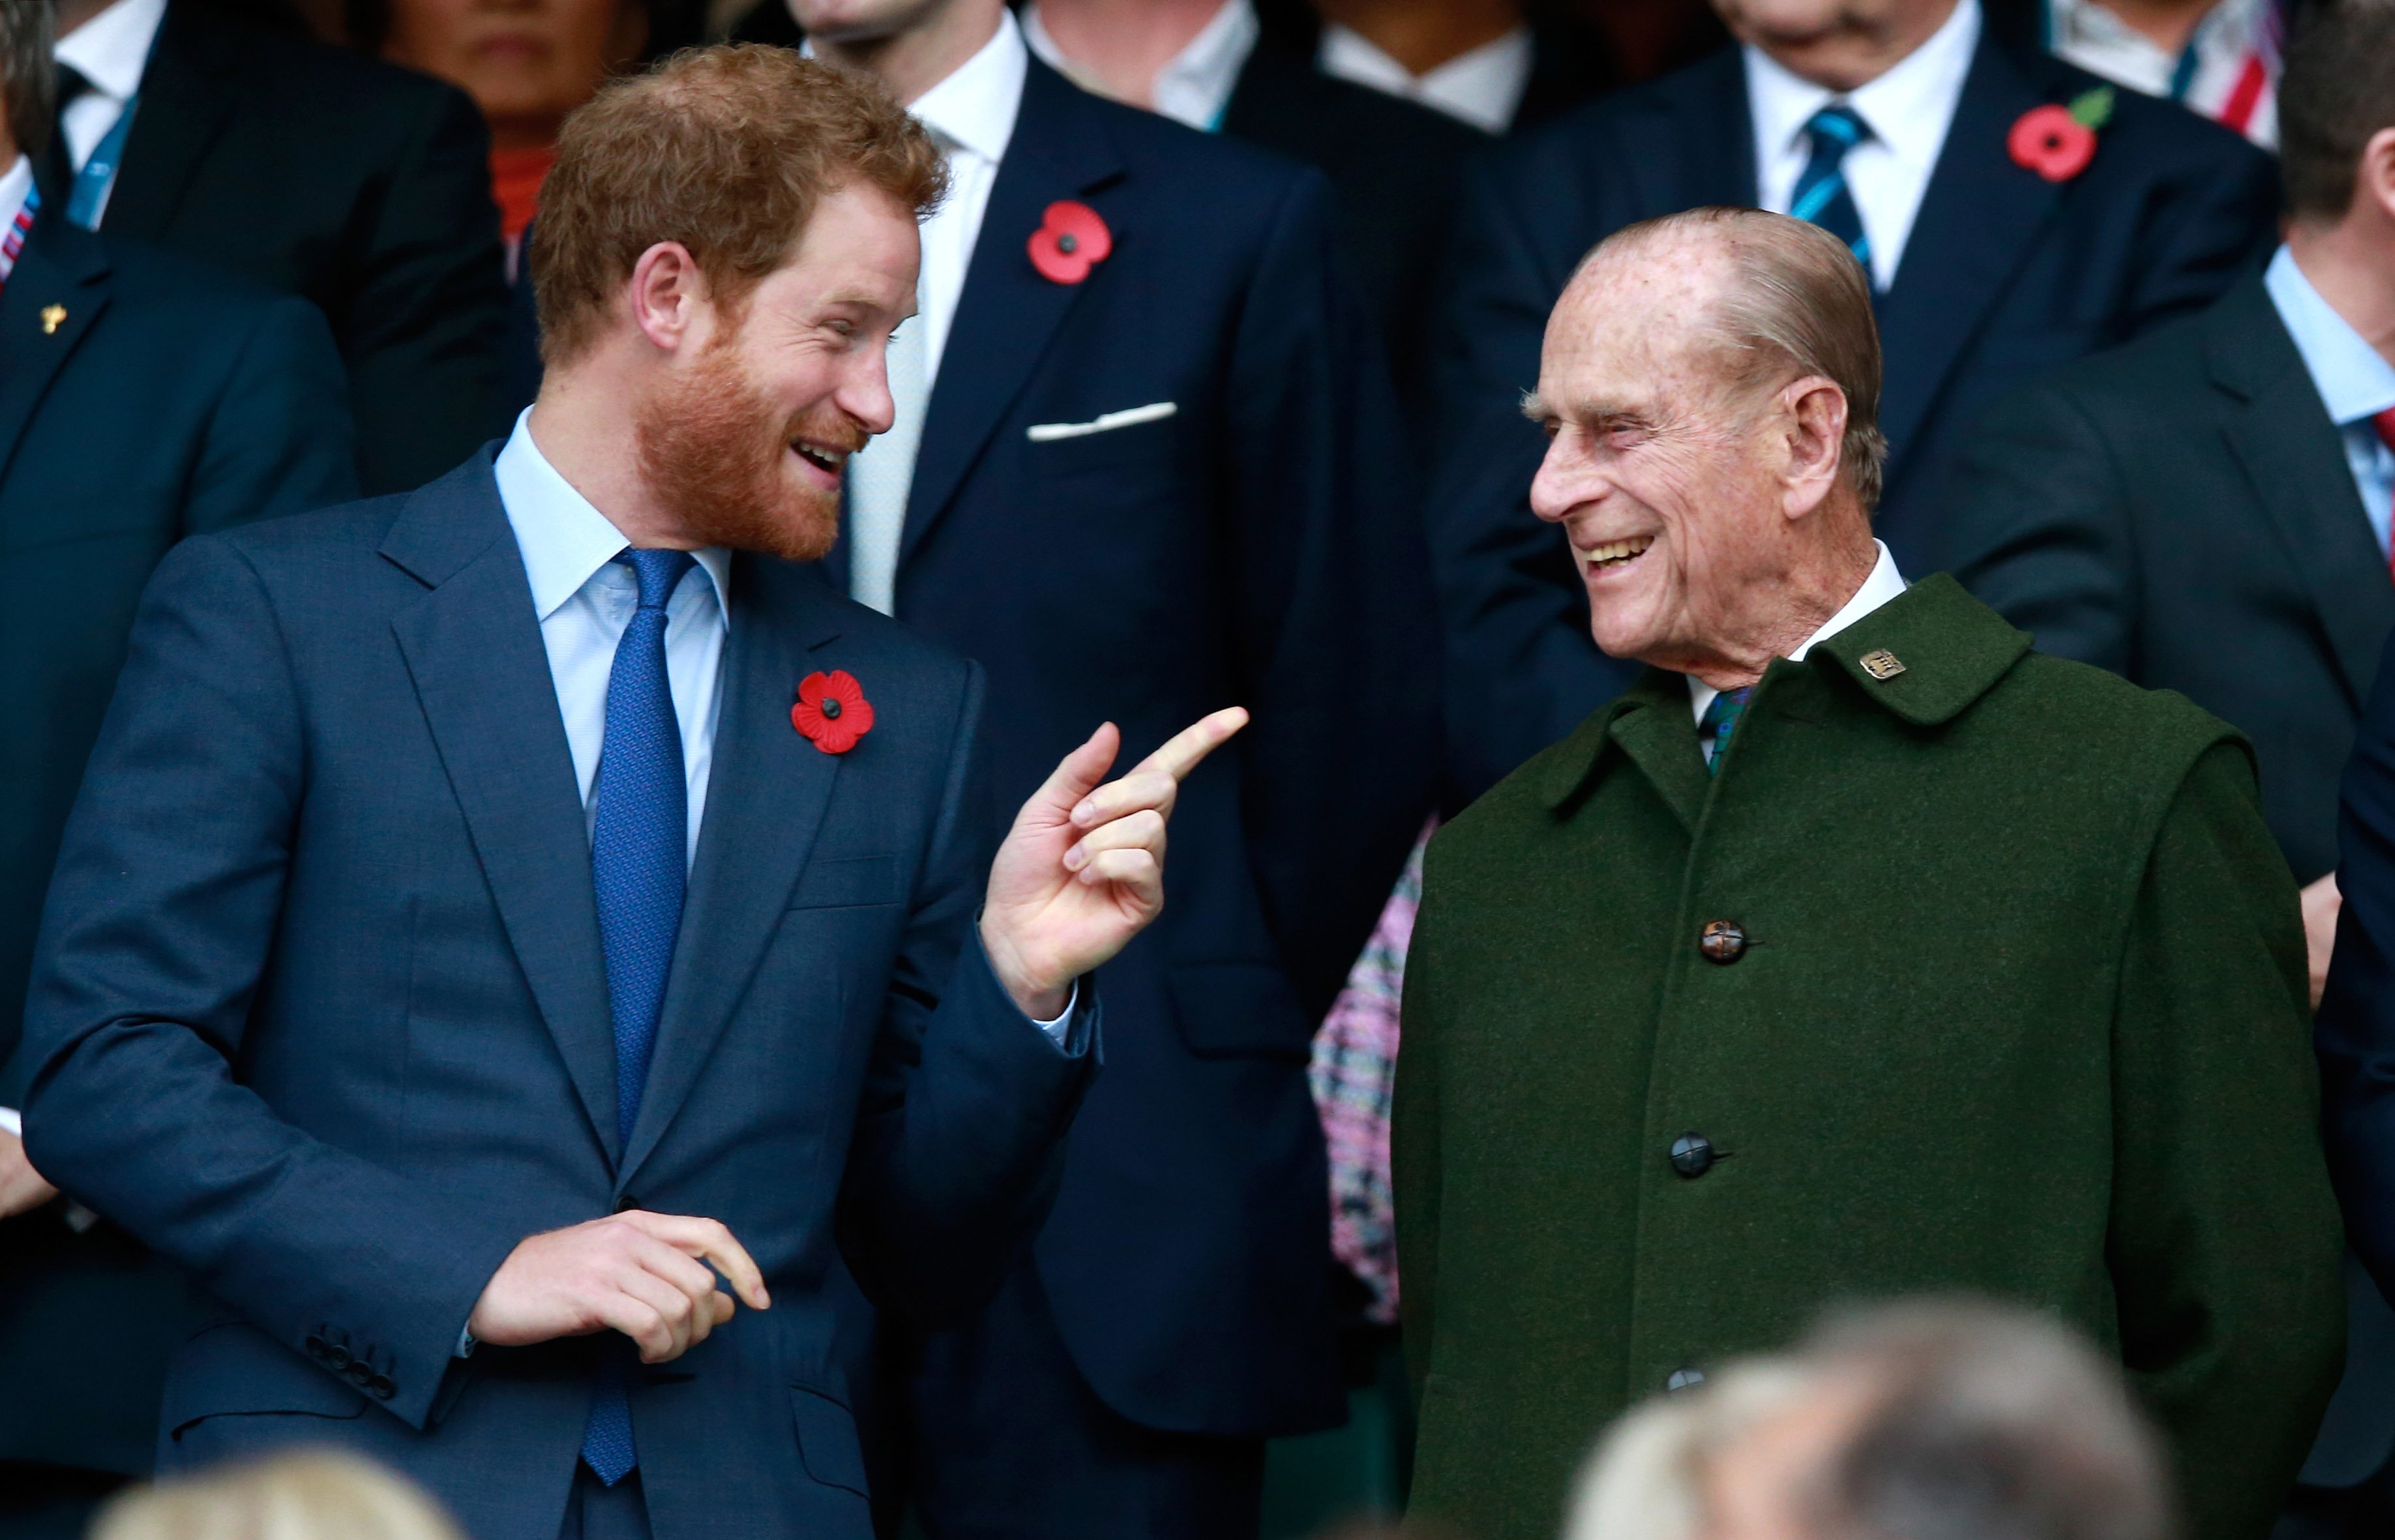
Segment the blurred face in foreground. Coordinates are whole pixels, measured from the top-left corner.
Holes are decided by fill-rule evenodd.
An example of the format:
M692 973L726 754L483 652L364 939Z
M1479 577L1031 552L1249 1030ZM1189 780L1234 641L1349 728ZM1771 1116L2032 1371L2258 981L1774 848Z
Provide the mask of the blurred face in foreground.
M1605 652L1708 678L1743 682L1806 636L1791 602L1816 559L1817 530L1805 527L1831 494L1845 421L1844 395L1820 377L1747 379L1753 362L1725 344L1711 325L1720 297L1735 275L1727 244L1697 236L1667 235L1604 255L1574 279L1548 323L1538 389L1525 409L1548 430L1550 444L1530 493L1535 514L1562 527L1590 600L1593 636Z
M632 280L634 318L669 357L637 408L636 444L642 478L655 501L699 545L719 545L801 560L820 559L837 540L845 461L893 420L884 362L892 330L913 314L920 249L913 212L877 188L850 186L822 199L792 256L737 305L718 304L679 244L652 247Z
M1926 42L1952 13L1956 0L1714 0L1714 7L1737 39L1758 48L1797 75L1831 90L1852 91L1878 77Z
M607 74L629 65L647 40L646 12L640 0L391 0L390 31L383 47L385 58L449 81L469 92L490 124L496 144L502 149L549 144L567 113L589 99Z

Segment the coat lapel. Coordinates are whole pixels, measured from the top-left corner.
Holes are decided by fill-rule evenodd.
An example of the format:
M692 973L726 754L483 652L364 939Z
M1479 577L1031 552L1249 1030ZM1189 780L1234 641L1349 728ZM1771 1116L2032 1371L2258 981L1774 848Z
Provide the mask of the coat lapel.
M2060 188L2014 163L2006 147L2012 123L2044 99L2000 45L1982 36L1880 318L1886 362L1881 424L1895 456L1900 456L1938 395L1951 371L2059 203Z
M526 573L501 506L487 454L412 495L381 548L383 555L430 590L394 618L393 630L512 948L601 1144L613 1160L617 1151L614 1040L583 807Z
M39 217L0 296L0 474L4 474L35 411L57 375L110 302L110 269L102 244L53 214ZM11 208L0 219L12 218L17 211Z
M1753 123L1741 52L1734 46L1717 52L1634 100L1636 111L1626 113L1622 136L1625 173L1638 191L1638 208L1656 216L1700 206L1753 206L1758 200Z
M2389 627L2395 625L2395 586L2363 513L2340 440L2295 345L2258 277L2243 283L2202 321L2214 385L2229 398L2226 437L2310 589L2334 658L2357 711L2368 694Z
M153 240L167 228L186 192L196 169L233 105L233 94L219 78L232 63L220 55L218 40L208 34L196 0L170 0L152 53L142 76L139 104L115 185L101 221L108 233Z
M842 759L820 752L794 730L789 714L800 680L817 667L808 654L839 635L840 610L811 575L745 555L734 559L725 681L700 836L648 1078L618 1178L619 1191L654 1152L696 1080L763 957L815 839Z
M1051 202L1088 196L1122 176L1123 165L1090 99L1053 71L1034 60L1029 67L1015 130L994 184L929 405L899 553L902 567L952 503L961 483L1044 356L1049 339L1085 287L1108 281L1107 265L1102 264L1082 285L1059 284L1040 277L1031 264L1026 244ZM1111 222L1118 252L1139 232L1125 228L1118 210Z

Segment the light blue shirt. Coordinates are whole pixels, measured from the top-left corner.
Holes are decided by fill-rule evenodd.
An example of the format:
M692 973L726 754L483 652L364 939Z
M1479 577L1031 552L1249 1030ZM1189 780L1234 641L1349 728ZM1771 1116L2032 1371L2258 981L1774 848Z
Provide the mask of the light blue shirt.
M2377 434L2371 418L2395 405L2395 368L2321 296L2283 244L2269 266L2265 280L2269 297L2288 330L2332 421L2337 425L2362 507L2382 554L2390 549L2390 512L2395 512L2395 456Z

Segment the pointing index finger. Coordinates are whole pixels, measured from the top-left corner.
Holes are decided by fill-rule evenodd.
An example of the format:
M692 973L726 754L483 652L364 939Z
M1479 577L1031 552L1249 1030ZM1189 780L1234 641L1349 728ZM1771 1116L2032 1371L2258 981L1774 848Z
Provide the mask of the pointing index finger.
M1135 767L1137 770L1161 770L1178 781L1184 779L1208 756L1241 730L1250 718L1245 707L1234 706L1216 711L1174 736Z

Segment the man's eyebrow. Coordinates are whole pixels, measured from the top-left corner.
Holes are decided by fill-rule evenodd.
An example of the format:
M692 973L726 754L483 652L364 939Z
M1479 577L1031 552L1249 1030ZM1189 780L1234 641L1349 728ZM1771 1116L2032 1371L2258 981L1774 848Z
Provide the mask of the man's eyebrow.
M1527 390L1522 393L1519 405L1522 415L1532 422L1544 423L1554 420L1556 415L1545 398L1536 390Z

